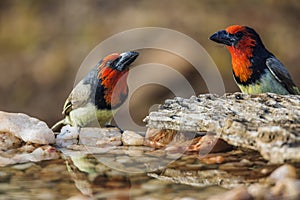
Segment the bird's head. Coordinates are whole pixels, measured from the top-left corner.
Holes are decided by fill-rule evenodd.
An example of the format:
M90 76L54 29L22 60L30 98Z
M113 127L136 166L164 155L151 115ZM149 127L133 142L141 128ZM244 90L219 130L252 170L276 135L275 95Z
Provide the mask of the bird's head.
M103 74L108 75L106 74L112 72L119 73L123 73L128 71L129 69L130 64L135 61L136 58L138 57L139 53L132 51L128 51L130 52L118 53L113 53L107 56L101 60L98 64L98 72L99 70L98 76Z
M104 98L107 104L114 106L118 105L121 101L120 96L126 96L128 92L127 82L127 78L130 64L134 62L137 57L138 57L139 53L132 51L122 53L113 53L107 56L101 60L98 64L98 76L99 82L104 90Z
M212 35L211 35L209 39L215 42L226 45L226 47L229 51L231 55L232 59L232 65L235 76L239 78L242 82L246 82L251 75L252 71L250 67L252 66L251 60L255 55L259 56L263 54L257 52L267 52L259 36L254 29L250 28L251 27L236 25L232 25L223 30L218 31Z
M245 26L235 25L233 25L228 27L224 30L221 30L211 35L209 39L215 42L223 44L229 49L234 49L245 50L249 48L253 48L255 46L259 45L259 46L263 45L259 35L257 34L255 30L249 27Z

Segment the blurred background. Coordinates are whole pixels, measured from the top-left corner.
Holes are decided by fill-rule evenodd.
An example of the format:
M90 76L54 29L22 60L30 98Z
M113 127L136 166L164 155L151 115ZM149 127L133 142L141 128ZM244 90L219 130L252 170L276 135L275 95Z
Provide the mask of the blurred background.
M236 0L219 1L215 0L194 0L180 1L162 0L158 1L140 0L91 0L87 1L77 0L0 0L0 110L14 112L22 112L46 121L50 126L61 117L62 106L69 93L72 89L77 71L81 63L91 50L102 41L114 34L133 28L144 27L162 27L172 29L186 34L201 44L208 52L218 67L226 87L226 92L232 92L239 91L232 78L230 57L225 48L208 40L209 36L216 31L233 24L247 25L254 28L261 36L266 47L272 52L285 64L295 81L296 85L300 88L300 53L299 49L300 41L300 0L277 1L273 0L254 0L250 1ZM136 64L156 61L173 67L186 77L192 84L197 94L208 92L205 83L200 75L195 74L192 66L183 59L179 59L170 53L161 51L143 50ZM130 100L130 111L132 116L137 123L142 125L142 120L147 114L153 104L162 103L164 99L173 97L172 93L166 88L155 85L143 86L136 91Z

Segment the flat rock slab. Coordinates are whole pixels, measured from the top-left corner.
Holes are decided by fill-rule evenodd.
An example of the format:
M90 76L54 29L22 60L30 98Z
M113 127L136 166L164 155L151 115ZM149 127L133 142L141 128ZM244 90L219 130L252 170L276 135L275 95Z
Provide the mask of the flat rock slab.
M300 96L290 95L280 95L268 93L257 95L250 95L239 93L220 95L204 94L197 97L193 96L189 99L176 97L176 99L166 100L164 104L159 107L158 111L152 112L146 117L145 121L148 127L162 130L167 129L180 131L201 132L211 132L216 134L216 135L230 144L240 147L247 148L259 151L263 157L273 163L282 163L286 161L296 162L300 162Z

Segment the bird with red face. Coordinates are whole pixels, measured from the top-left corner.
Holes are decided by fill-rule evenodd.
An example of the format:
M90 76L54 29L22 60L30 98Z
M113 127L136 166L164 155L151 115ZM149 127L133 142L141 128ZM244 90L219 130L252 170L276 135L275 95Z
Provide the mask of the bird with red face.
M260 37L255 30L246 26L234 25L228 27L224 30L219 31L210 36L210 40L219 43L224 44L230 53L232 60L232 68L234 77L237 84L243 93L254 94L264 93L268 92L280 94L300 94L289 73L283 64L270 52L266 49Z
M139 54L133 51L121 53L114 53L107 56L100 61L73 89L66 101L63 108L64 119L56 123L52 128L53 131L59 131L61 127L68 124L72 126L76 127L80 130L81 127L94 126L101 126L99 127L109 126L114 114L117 110L124 102L128 95L127 77L129 72L129 67L131 63L133 63Z

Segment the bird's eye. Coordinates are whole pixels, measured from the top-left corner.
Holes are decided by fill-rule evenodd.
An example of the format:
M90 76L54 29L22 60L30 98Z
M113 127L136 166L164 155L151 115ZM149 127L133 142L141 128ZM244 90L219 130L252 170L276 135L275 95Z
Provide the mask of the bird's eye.
M243 35L243 33L239 31L240 32L238 32L234 35L239 38L241 38Z
M106 64L107 65L111 65L112 62L111 61L107 61Z

